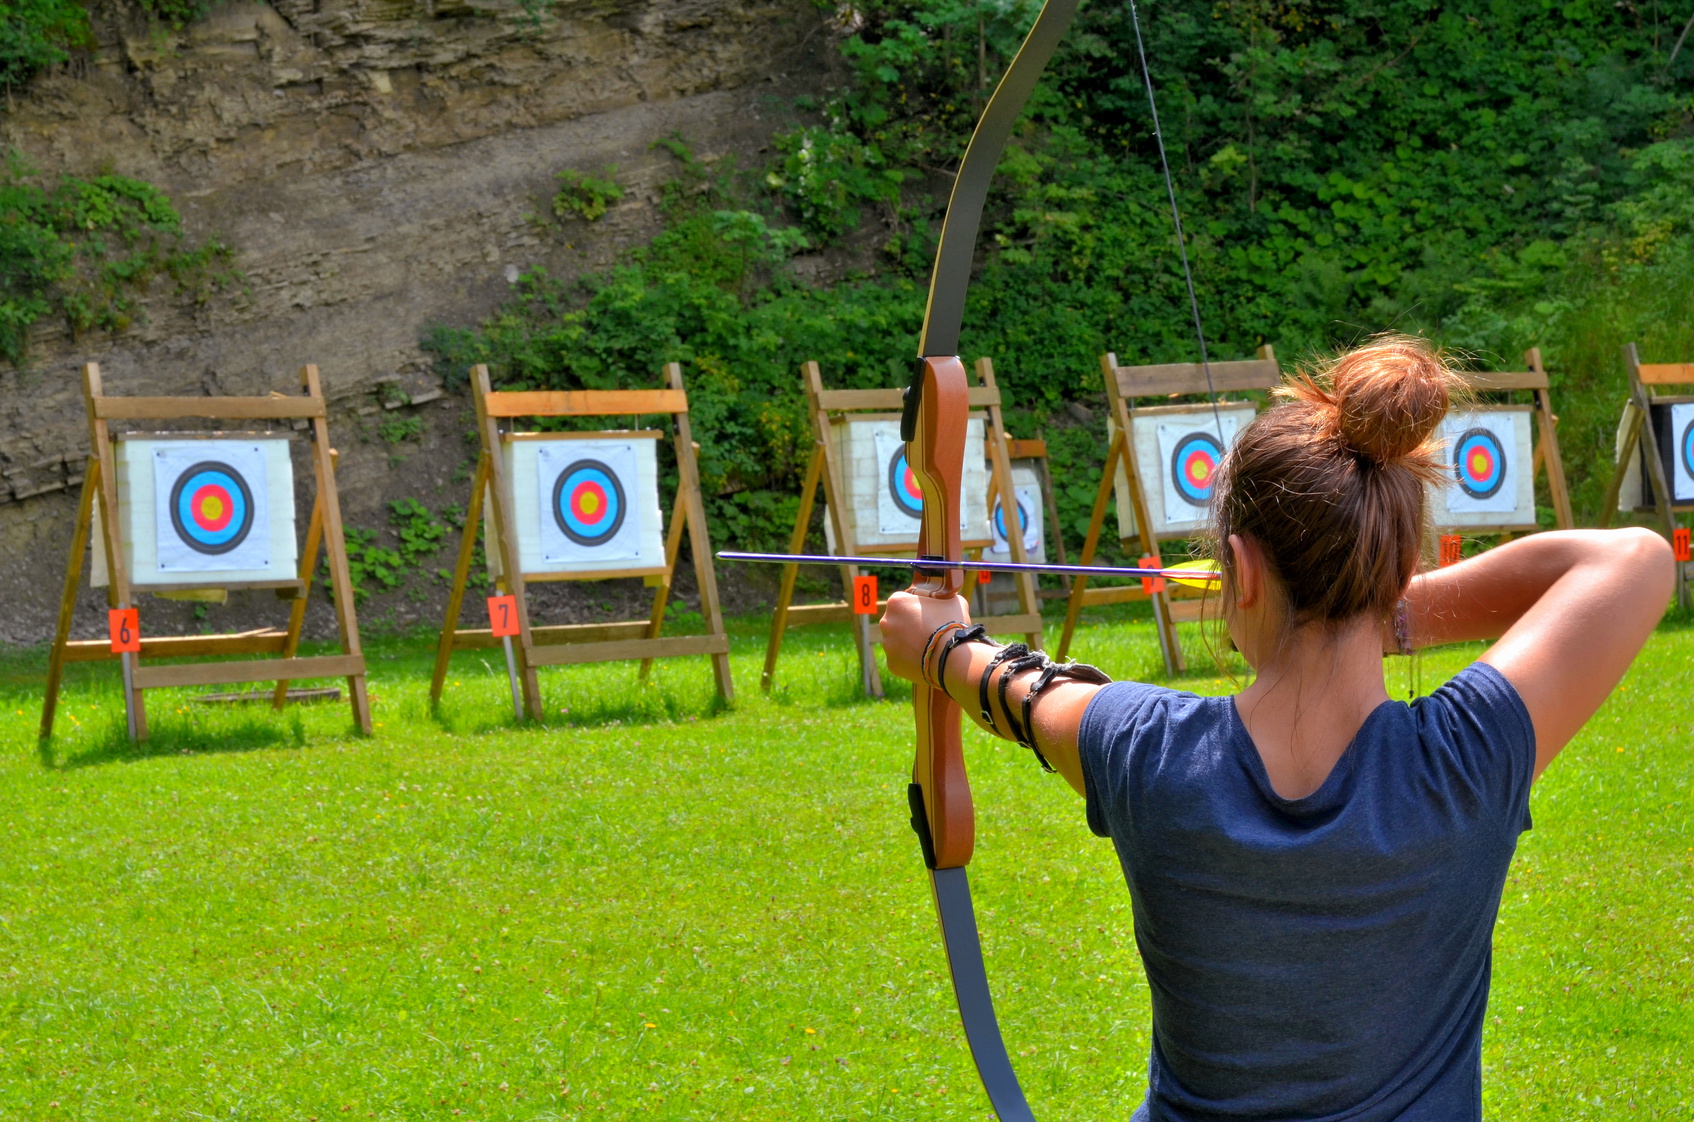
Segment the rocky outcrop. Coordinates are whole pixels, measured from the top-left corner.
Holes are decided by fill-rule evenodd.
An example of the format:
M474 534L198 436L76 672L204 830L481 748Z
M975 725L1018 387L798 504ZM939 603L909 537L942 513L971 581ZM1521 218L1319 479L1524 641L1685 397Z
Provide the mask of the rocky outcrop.
M151 180L173 195L192 237L223 236L234 248L243 284L195 307L162 288L148 299L145 320L121 336L68 337L61 324L39 324L24 368L0 367L0 592L11 609L0 616L0 642L41 642L50 634L87 444L77 372L82 362L100 362L109 392L123 394L293 392L301 363L317 363L332 401L331 429L342 452L341 493L350 524L385 527L386 501L411 494L440 505L463 500L464 402L441 385L418 345L429 323L469 324L497 306L521 272L539 265L560 276L606 262L619 247L654 230L657 187L676 166L653 142L676 133L707 158L735 155L751 163L774 130L787 124L794 94L822 87L830 66L822 18L810 0L557 3L532 13L516 3L481 0L285 0L229 3L177 34L116 13L97 17L98 46L89 58L39 81L0 116L0 140L46 172L110 169ZM547 205L560 169L598 170L615 164L626 197L598 224L549 222ZM401 414L423 419L401 443L382 438L382 421ZM381 609L393 624L429 616L398 603ZM79 627L91 628L103 603L84 592Z

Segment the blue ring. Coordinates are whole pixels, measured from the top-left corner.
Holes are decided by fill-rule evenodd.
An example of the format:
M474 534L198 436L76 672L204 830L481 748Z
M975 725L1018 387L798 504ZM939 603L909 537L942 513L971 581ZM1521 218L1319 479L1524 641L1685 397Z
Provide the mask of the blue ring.
M1680 442L1683 467L1690 477L1694 477L1694 419L1685 426Z

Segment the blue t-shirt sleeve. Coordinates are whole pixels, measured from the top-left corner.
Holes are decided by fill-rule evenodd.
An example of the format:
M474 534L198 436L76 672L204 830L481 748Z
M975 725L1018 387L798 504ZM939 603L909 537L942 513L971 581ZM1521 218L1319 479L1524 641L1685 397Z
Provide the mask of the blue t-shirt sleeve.
M1113 822L1126 812L1131 798L1126 783L1135 769L1136 757L1146 746L1146 723L1153 718L1160 701L1174 692L1166 688L1138 682L1115 682L1100 689L1087 705L1079 730L1078 747L1085 787L1085 802L1088 825L1097 836L1111 837Z
M1447 766L1467 783L1479 798L1514 835L1530 829L1529 794L1534 777L1536 742L1532 721L1518 692L1495 667L1478 661L1465 668L1418 705L1421 720L1434 723L1436 736L1425 736L1425 744L1441 744L1449 755Z

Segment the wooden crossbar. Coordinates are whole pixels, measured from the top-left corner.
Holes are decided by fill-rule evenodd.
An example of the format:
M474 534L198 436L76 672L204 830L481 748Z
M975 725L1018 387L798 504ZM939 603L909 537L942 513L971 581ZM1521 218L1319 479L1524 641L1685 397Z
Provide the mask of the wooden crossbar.
M1678 363L1674 364L1640 364L1638 368L1639 380L1645 385L1667 385L1694 384L1694 363Z
M305 657L138 667L133 672L134 685L138 689L350 676L364 673L363 656L334 655L329 656Z
M487 416L504 419L543 416L628 416L687 413L688 407L686 392L676 389L645 390L515 391L491 392L485 396Z
M142 637L140 655L142 659L210 656L228 654L276 654L284 651L288 634L280 629L266 628L237 634L148 637ZM72 662L112 660L118 656L111 651L109 639L71 641L66 644L65 661Z
M1118 393L1127 398L1132 398L1178 394L1204 394L1210 390L1220 393L1271 389L1281 382L1281 370L1274 358L1266 359L1239 360L1210 363L1211 384L1208 388L1207 366L1197 363L1162 364L1115 368Z
M818 407L832 413L871 411L898 411L903 408L905 391L901 389L821 390L817 395ZM968 389L968 404L973 409L1002 406L1001 394L997 386L975 385Z
M638 620L603 624L558 625L531 627L533 644L540 646L569 642L597 642L641 637L649 627L647 621ZM486 649L500 647L503 641L488 629L462 629L455 632L453 638L453 650Z
M1514 372L1463 372L1461 376L1472 390L1483 392L1529 391L1549 388L1548 377L1544 369Z
M270 397L110 397L98 396L90 404L91 415L100 420L152 420L185 418L243 420L274 420L323 418L327 415L325 402L320 398L279 396Z
M560 665L698 655L728 655L728 640L725 634L697 635L608 641L591 644L560 644L534 647L528 654L533 665Z

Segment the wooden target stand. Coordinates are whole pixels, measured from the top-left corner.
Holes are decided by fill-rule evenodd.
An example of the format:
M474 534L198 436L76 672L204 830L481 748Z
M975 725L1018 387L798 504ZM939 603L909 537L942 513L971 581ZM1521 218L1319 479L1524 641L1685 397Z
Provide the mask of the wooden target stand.
M1508 403L1481 404L1476 407L1456 411L1462 413L1529 411L1532 417L1534 437L1530 481L1530 487L1545 471L1549 496L1557 529L1571 529L1574 525L1571 502L1556 431L1557 417L1552 408L1549 379L1538 347L1523 353L1528 370L1501 372L1462 372L1462 376L1472 393L1506 398ZM1519 534L1538 531L1539 522L1511 524L1460 521L1440 521L1439 528L1443 537L1472 534L1493 534L1501 544ZM1526 391L1532 399L1527 406L1509 404L1510 395ZM1455 550L1449 545L1447 557Z
M327 410L316 366L301 368L302 397L109 397L104 394L99 367L91 362L81 369L91 445L70 551L55 637L51 649L40 730L42 740L51 736L65 663L119 659L124 673L124 694L130 739L140 742L148 737L143 691L154 688L275 681L273 707L283 707L291 680L346 676L354 721L366 735L372 731L364 658L361 651L327 425ZM316 494L295 578L258 581L219 581L161 584L131 583L111 429L113 421L151 421L188 418L239 421L308 421ZM69 637L85 548L97 521L110 608L131 611L139 594L267 589L292 602L287 630L270 628L235 634L140 638L138 650L117 653L115 639L73 640ZM297 652L319 548L326 550L343 654L300 658ZM156 666L143 664L158 659L228 655L271 655L263 659Z
M1079 564L1092 566L1120 468L1125 475L1138 539L1121 539L1124 547L1138 546L1142 557L1160 558L1159 542L1192 539L1192 530L1156 534L1147 484L1141 477L1133 444L1137 399L1160 398L1159 406L1168 405L1171 398L1270 390L1281 383L1281 373L1271 345L1260 346L1257 359L1210 363L1210 383L1205 365L1197 363L1121 366L1112 352L1100 357L1113 431ZM1180 586L1168 590L1163 580L1143 580L1137 585L1089 588L1087 575L1073 577L1057 658L1066 658L1083 607L1151 600L1163 660L1168 674L1178 674L1187 667L1175 624L1217 616L1218 604L1216 594Z
M516 714L541 721L543 713L536 667L640 659L640 679L646 681L654 658L705 655L710 658L719 697L733 701L728 639L722 617L680 364L664 366L668 388L649 390L606 390L493 392L486 365L472 368L471 381L481 448L431 683L431 703L440 701L453 651L505 646ZM505 442L528 435L512 431L516 419L540 417L626 417L667 414L672 418L679 482L664 542L664 564L656 567L554 572L524 572L521 564L513 487L502 453ZM532 626L527 603L526 585L539 581L642 577L655 591L648 620L597 624ZM470 573L479 522L486 526L486 549L498 554L497 590L515 600L516 634L498 637L492 628L459 630L458 623ZM685 527L689 535L707 635L660 637Z
M825 390L817 362L802 363L802 388L814 431L814 447L804 479L788 553L803 553L818 489L823 488L834 549L847 556L885 555L914 556L917 543L872 545L859 542L848 516L845 466L840 462L831 433L831 426L853 420L898 420L905 401L902 389ZM792 604L799 565L785 564L767 643L761 690L770 691L786 629L810 623L851 621L861 669L861 684L867 696L883 697L883 689L874 654L873 620L886 606L886 597L859 608L847 601L801 605ZM1004 427L1001 399L990 358L979 359L976 364L977 384L968 390L973 419L982 419L990 470L990 494L1013 495L1009 438ZM1033 649L1043 642L1040 602L1033 573L1016 574L1017 613L976 617L994 634L1021 634ZM1027 561L1021 533L1008 538L1014 562ZM857 566L842 566L843 588L852 591L860 574ZM967 551L986 548L990 539L964 542Z
M1653 424L1654 409L1694 403L1694 394L1673 395L1658 392L1662 386L1694 389L1694 363L1641 364L1635 342L1622 348L1629 381L1629 393L1619 427L1614 468L1600 511L1598 527L1607 528L1623 497L1623 488L1638 455L1648 476L1643 501L1628 504L1635 512L1654 513L1661 529L1677 551L1677 595L1679 607L1689 607L1691 598L1689 587L1694 571L1689 562L1688 531L1679 525L1678 515L1694 510L1694 502L1677 502L1666 475L1664 461L1657 448L1641 449L1643 430L1658 444L1664 437ZM1669 433L1669 440L1674 454L1677 434Z

